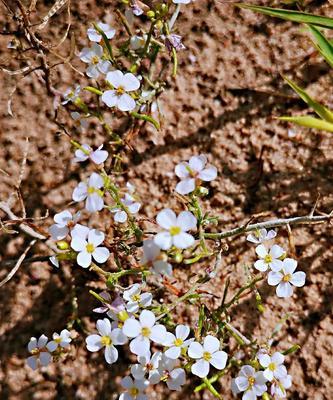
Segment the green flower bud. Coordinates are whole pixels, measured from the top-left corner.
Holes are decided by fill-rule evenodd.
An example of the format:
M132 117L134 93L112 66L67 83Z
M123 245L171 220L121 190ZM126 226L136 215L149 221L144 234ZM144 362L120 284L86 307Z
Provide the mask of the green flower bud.
M183 255L181 253L177 253L174 258L175 262L177 263L181 263L183 260Z
M196 193L199 197L203 197L209 194L209 190L206 188L201 186L196 189Z
M151 19L153 19L155 16L155 12L151 10L147 12L147 17Z
M69 249L69 245L66 241L60 240L62 241L58 241L56 244L57 248L60 250L65 250Z
M270 400L270 397L266 391L262 396L262 400Z
M124 310L122 312L121 310L118 314L118 318L121 322L125 322L129 317L128 313Z

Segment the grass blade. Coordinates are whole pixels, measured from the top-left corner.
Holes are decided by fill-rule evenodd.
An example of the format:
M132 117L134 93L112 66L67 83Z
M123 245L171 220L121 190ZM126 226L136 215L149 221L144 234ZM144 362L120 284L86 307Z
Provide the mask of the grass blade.
M313 37L312 40L315 46L331 67L333 68L333 47L329 40L314 26L308 25L308 28Z
M252 5L240 3L236 3L235 5L241 8L247 9L264 14L270 16L280 18L282 19L300 23L310 24L329 29L333 29L333 18L322 16L290 10L268 7Z
M327 131L329 132L333 132L333 124L323 120L309 116L283 116L285 117L280 117L277 119L284 121L292 122L298 125L310 128Z
M306 91L301 88L289 79L287 77L283 76L284 79L294 91L298 94L300 98L312 108L322 119L333 124L333 112L313 99L310 95L308 95Z

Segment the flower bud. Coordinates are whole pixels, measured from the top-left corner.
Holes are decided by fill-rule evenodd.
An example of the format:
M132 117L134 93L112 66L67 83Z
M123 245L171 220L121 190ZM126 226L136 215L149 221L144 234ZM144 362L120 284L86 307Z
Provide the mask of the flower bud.
M183 260L183 255L181 253L177 253L174 258L175 262L177 263L181 263Z
M151 10L147 12L147 17L151 19L153 19L155 16L155 12Z
M163 22L160 20L158 20L156 24L156 28L158 29L162 29L163 25Z
M262 399L263 400L270 400L270 397L266 391L264 394L263 392Z
M282 353L285 355L287 355L295 352L299 350L301 347L301 346L297 344L295 345L294 345L287 350Z
M207 188L200 186L196 189L196 193L199 197L203 197L209 194L209 190Z
M60 250L65 250L69 249L69 245L66 241L60 240L62 241L58 241L56 244L57 248Z
M129 317L128 313L126 312L128 311L122 310L124 311L120 311L117 316L118 316L118 318L121 322L125 322Z

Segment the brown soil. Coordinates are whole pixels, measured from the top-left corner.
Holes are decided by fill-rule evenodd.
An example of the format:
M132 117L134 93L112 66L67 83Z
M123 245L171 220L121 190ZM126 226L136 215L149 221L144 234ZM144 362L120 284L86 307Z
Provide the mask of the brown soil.
M176 163L200 152L206 153L219 170L219 179L211 184L211 193L206 203L221 217L220 230L246 222L254 213L269 211L269 217L283 217L308 214L320 192L319 211L328 212L333 208L332 184L333 158L331 135L293 127L296 136L288 136L288 127L272 117L302 111L306 107L283 83L280 73L287 74L332 108L333 98L330 91L332 75L328 66L313 51L308 38L298 25L266 18L247 11L240 11L220 1L198 0L182 13L180 27L187 50L181 54L179 75L161 97L166 121L160 134L147 127L134 143L135 152L128 155L126 178L136 184L144 204L141 215L152 217L165 205L176 206L176 199L171 194L176 182L172 172ZM23 265L12 280L0 289L0 399L116 399L119 380L126 372L126 352L120 356L125 362L108 367L100 354L87 353L84 344L84 334L80 332L68 358L63 363L55 363L41 372L34 373L25 364L27 342L32 335L50 334L63 328L72 316L71 302L74 295L78 296L80 318L85 329L91 330L96 317L91 310L96 304L88 293L89 288L96 287L96 277L81 269L56 270L45 261ZM293 377L293 386L289 394L289 399L331 400L333 396L332 381L333 327L332 315L333 275L331 225L294 229L293 233L300 269L307 273L306 287L298 290L290 301L278 300L273 289L263 282L258 288L265 302L265 313L258 314L253 296L243 299L234 309L232 317L234 325L247 335L262 340L270 334L280 319L288 313L292 315L277 337L277 349L285 349L296 343L303 346L298 353L287 358L287 366ZM17 177L26 137L30 138L29 156L22 191L28 217L41 217L48 210L51 216L66 207L81 170L71 164L72 153L68 142L53 121L52 101L36 74L30 74L23 80L1 72L0 116L0 168ZM112 22L109 1L74 0L72 4L72 27L80 49L85 43L84 32L90 21L106 17ZM243 236L229 242L229 251L223 259L223 272L234 269L232 287L236 287L244 278L243 267L254 261L254 251ZM21 234L0 236L1 261L18 258L31 239ZM160 388L150 395L152 399L211 398L210 394L192 396L194 381L185 387L183 393L163 394ZM76 78L70 69L62 67L52 75L58 90L65 90ZM61 38L65 30L66 12L52 19L48 27L50 38ZM10 36L0 35L0 61L12 69L19 67L10 58L10 52L6 47ZM177 266L175 274L177 288L187 287L190 273L189 267ZM94 145L102 142L102 134L97 124L91 123L87 139ZM219 388L225 400L231 399L230 380L223 377ZM221 295L221 274L205 288L208 292ZM10 178L1 176L1 201L11 192ZM8 115L7 102L15 83L19 83L12 99L13 118ZM329 13L327 5L319 5L313 2L309 9L318 13ZM0 9L1 26L8 27L9 18L2 3ZM280 229L278 243L288 247L287 231ZM43 1L36 5L43 16L53 2ZM47 249L39 244L30 255L47 254ZM184 320L191 319L188 309L179 311ZM1 266L0 280L5 276L10 267ZM107 226L106 220L98 222L101 229ZM60 119L66 123L68 117L64 112ZM21 212L17 203L14 212ZM74 64L84 69L80 61ZM208 296L207 304L214 303Z

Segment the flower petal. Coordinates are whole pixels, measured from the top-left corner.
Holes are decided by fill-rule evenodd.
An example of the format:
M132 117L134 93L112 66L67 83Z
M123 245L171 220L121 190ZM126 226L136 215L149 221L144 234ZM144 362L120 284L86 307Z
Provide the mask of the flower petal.
M257 255L261 258L266 258L264 257L268 254L267 250L263 244L259 244L256 248L255 250Z
M143 245L144 261L141 261L143 264L149 261L154 261L158 257L160 253L160 249L159 246L156 245L153 240L149 239L150 240L144 240Z
M285 358L283 354L279 352L275 352L275 354L274 352L271 358L272 362L276 364L276 365L280 365L284 363L284 360Z
M200 343L196 342L192 342L189 347L188 349L188 353L189 357L196 359L202 358L203 356L204 351L203 347Z
M104 206L104 202L102 197L98 194L96 193L92 193L92 194L88 196L86 200L85 207L87 210L88 211L92 213L95 212L102 210Z
M91 264L92 260L92 258L91 254L84 250L85 251L81 251L77 256L77 261L78 265L79 265L84 268L88 268Z
M293 293L293 290L291 284L288 282L282 282L277 286L276 291L276 293L278 297L285 298L291 297Z
M204 155L201 155L197 156L192 156L189 161L189 165L191 169L192 170L198 172L202 171L204 168L207 161L206 157Z
M176 176L177 176L182 179L188 178L190 174L189 169L189 165L187 162L183 162L179 164L175 167L175 172Z
M85 182L80 182L76 188L74 190L72 195L72 199L77 202L83 201L87 196L88 195L87 190L88 188Z
M244 391L248 388L249 384L248 379L244 376L237 376L239 377L235 378L235 383L237 387L240 391Z
M72 217L73 218L71 213L69 210L65 210L61 212L54 215L54 221L59 225L63 227L66 226L68 222L72 221Z
M134 99L128 94L127 93L123 93L118 99L117 106L120 110L125 112L127 111L131 111L136 107L136 103Z
M123 83L124 89L127 91L133 91L137 90L140 86L140 82L136 76L131 73L126 73L124 76Z
M297 266L297 261L291 258L285 258L283 261L283 270L284 270L286 274L291 274L296 270Z
M202 180L207 182L212 181L217 178L217 169L215 166L209 165L198 174L198 178Z
M105 359L108 364L112 364L116 362L118 358L118 351L115 347L111 345L112 346L106 346L104 352Z
M102 94L101 99L108 107L113 107L117 105L118 103L119 96L117 94L115 90L107 90Z
M145 355L150 349L150 343L149 339L145 338L140 335L131 341L130 346L130 348L131 352L137 355Z
M283 278L283 275L279 272L269 272L268 275L268 284L272 286L275 286L279 284Z
M176 225L178 226L185 232L196 228L197 224L197 220L194 215L191 212L187 211L183 211L178 215L177 219L177 223Z
M159 245L160 249L167 250L172 246L172 237L169 232L161 232L157 234L156 234L154 238L154 242L158 247Z
M87 349L91 352L96 352L100 350L103 346L101 342L101 336L96 334L91 334L93 335L89 335L85 340L86 341Z
M193 364L191 368L191 372L195 375L201 378L203 378L207 376L209 372L210 366L208 362L202 359L200 359L200 360Z
M213 352L210 362L210 364L214 366L216 369L221 370L225 368L228 356L226 355L228 354L223 351L218 351L214 353Z
M254 264L254 267L258 270L263 272L267 270L268 268L268 264L262 259L257 260Z
M41 352L39 355L39 359L42 366L46 366L51 362L52 358L51 354L48 352Z
M91 153L90 157L93 162L98 165L103 163L107 158L108 156L108 152L104 150L95 150L95 151Z
M182 325L178 325L175 330L176 336L176 337L181 339L184 340L187 338L190 332L190 330L189 326L180 324Z
M268 366L271 362L271 357L267 354L260 354L258 357L259 362L262 367L267 368Z
M96 247L98 246L104 241L105 237L104 233L95 229L91 229L89 232L88 237L88 243L90 243L94 245Z
M293 274L292 275L291 280L290 278L290 283L297 287L301 287L304 286L306 277L306 275L303 271L299 271Z
M283 267L283 263L282 261L277 259L273 259L271 263L269 265L272 271L277 272L281 271Z
M125 322L122 329L124 334L128 337L131 338L137 337L140 334L141 330L141 324L136 319L132 318L128 318Z
M173 226L176 226L177 222L177 218L175 212L172 210L168 208L159 212L156 218L157 223L163 228L168 230L169 229Z
M97 247L93 253L92 255L95 261L99 263L104 263L108 259L110 254L109 250L105 247Z
M85 250L88 243L87 242L85 239L79 236L74 236L71 241L71 243L70 245L72 249L78 252Z
M127 343L128 339L127 337L120 328L115 328L117 329L112 330L110 334L110 337L114 345L123 345L123 344Z
M212 354L213 353L219 350L220 346L220 344L219 340L215 337L211 335L207 335L204 340L203 346L204 350Z
M151 329L150 339L156 343L161 344L164 342L166 335L167 332L165 326L160 324L153 326Z
M175 189L178 194L184 195L188 194L194 191L195 189L195 179L191 178L187 178L182 180L177 184Z
M179 358L181 353L181 348L179 347L173 346L171 347L164 352L165 356L172 359L177 359Z
M119 70L114 70L116 71L112 71L107 74L106 79L113 87L118 88L118 87L123 85L123 73Z
M89 179L89 187L93 187L97 189L99 189L104 186L104 181L102 177L97 173L93 172L95 173L92 173Z
M98 319L96 325L97 329L101 336L109 336L111 333L111 324L109 319L105 318L103 319Z
M27 363L30 368L35 371L36 369L37 371L38 366L37 361L37 357L35 356L31 356L27 358Z
M270 255L275 259L276 259L282 256L285 252L283 248L278 245L274 244L271 248L270 251Z
M153 312L152 312L148 310L143 310L140 315L139 318L141 325L141 326L151 328L155 323L156 318Z
M52 239L57 241L65 238L67 235L69 231L68 227L66 226L62 227L57 224L53 224L48 230L52 238Z
M80 237L83 239L87 239L88 235L90 229L89 228L85 226L80 224L76 224L74 228L71 230L71 234L72 238L76 237Z
M185 249L190 247L194 244L195 240L193 236L187 233L183 232L179 234L174 236L173 237L173 243L175 246L176 247L180 249Z

